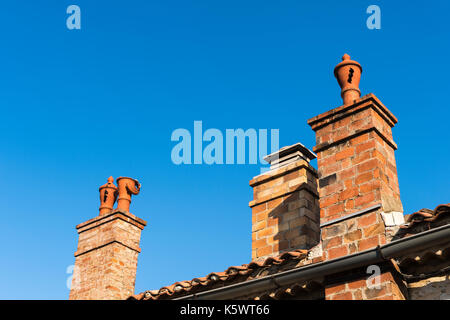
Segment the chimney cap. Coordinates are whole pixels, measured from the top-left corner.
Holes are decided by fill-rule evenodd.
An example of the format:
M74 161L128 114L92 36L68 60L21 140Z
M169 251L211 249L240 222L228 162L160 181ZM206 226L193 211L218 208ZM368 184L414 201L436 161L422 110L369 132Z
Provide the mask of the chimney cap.
M302 159L309 162L317 157L316 154L300 143L297 143L292 145L284 147L279 150L264 157L264 160L268 162L271 166L271 169L277 168L288 164L298 160Z
M117 188L114 184L114 179L111 175L107 180L107 183L99 187L99 191L104 188L110 187L108 188L113 188L117 189Z

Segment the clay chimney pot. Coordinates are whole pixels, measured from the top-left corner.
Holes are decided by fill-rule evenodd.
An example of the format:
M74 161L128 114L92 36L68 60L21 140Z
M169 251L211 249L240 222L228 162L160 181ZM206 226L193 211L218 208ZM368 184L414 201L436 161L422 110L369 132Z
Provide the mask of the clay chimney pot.
M107 183L103 185L99 188L100 196L100 203L99 214L101 215L106 214L112 211L115 202L117 197L117 190L118 188L113 184L114 178L110 176Z
M124 212L129 212L129 209L131 201L131 195L137 195L140 191L141 186L139 182L135 179L127 177L120 177L116 179L118 187L119 196L118 197L118 203L117 210Z
M359 88L359 84L361 77L362 69L361 65L357 62L352 60L348 54L344 54L342 58L342 62L337 65L334 70L334 74L341 88L341 96L343 99L344 105L352 104L356 99L360 98L361 94Z

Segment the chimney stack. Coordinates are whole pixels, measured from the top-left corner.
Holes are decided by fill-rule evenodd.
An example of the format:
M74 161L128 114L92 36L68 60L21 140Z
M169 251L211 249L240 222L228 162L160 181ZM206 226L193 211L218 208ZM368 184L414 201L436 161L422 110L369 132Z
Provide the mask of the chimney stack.
M75 264L69 300L114 300L125 299L134 293L138 254L142 251L139 246L141 232L146 225L145 221L137 217L128 211L131 200L131 195L139 193L140 185L135 179L122 177L117 179L119 189L114 184L111 176L106 184L100 187L100 215L76 226L79 236L78 247L75 253ZM113 211L113 206L117 196L122 200L121 207Z
M360 98L359 82L362 69L358 62L352 61L348 55L344 55L343 61L336 66L334 73L342 89L341 94L345 104L308 120L308 123L316 133L316 145L313 149L317 154L319 183L321 235L324 259L329 260L373 248L386 243L386 227L383 220L387 216L395 217L400 224L403 210L400 195L394 151L397 149L391 130L397 122L396 118L381 102L375 95L369 94ZM401 298L390 273L385 276L384 293L392 298ZM327 300L331 297L335 289L331 287L326 290Z
M252 260L258 260L277 255L283 252L298 249L308 249L319 243L320 238L319 217L319 208L317 186L317 171L309 164L310 160L315 159L316 155L301 144L297 143L289 147L285 147L274 153L266 156L265 160L271 164L270 171L256 177L249 182L254 191L254 199L249 205L252 209Z

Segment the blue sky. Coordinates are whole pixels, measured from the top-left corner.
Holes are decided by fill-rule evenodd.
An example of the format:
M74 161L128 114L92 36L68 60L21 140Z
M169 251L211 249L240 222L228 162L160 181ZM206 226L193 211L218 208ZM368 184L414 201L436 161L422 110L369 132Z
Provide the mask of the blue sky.
M399 148L396 154L401 195L406 214L449 202L450 174L448 121L450 114L448 95L450 85L448 1L294 1L84 1L30 1L3 1L0 7L1 48L0 95L0 192L2 201L0 244L0 299L68 299L66 268L74 263L77 235L74 226L98 215L98 189L110 175L135 177L142 183L141 193L133 199L132 212L149 222L142 235L136 286L136 293L223 270L229 266L246 263L251 259L251 211L247 204L253 197L248 181L260 172L260 165L173 165L170 155L175 143L169 140L176 128L193 129L194 120L202 120L204 129L216 128L224 132L229 128L280 129L280 146L301 142L311 149L315 143L314 133L306 123L307 119L340 105L339 89L332 70L346 52L363 65L362 93L375 93L400 121L392 131ZM81 7L81 30L67 30L66 9L72 3ZM366 8L373 3L381 7L381 30L368 30Z

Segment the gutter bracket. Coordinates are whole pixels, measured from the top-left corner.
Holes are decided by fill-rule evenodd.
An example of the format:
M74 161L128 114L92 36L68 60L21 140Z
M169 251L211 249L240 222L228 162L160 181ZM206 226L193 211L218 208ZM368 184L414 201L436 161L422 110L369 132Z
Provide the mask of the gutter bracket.
M385 261L388 260L383 254L381 248L380 244L379 246L378 244L376 248L377 256L378 254L380 258Z
M270 277L272 284L273 282L276 287L276 289L278 289L282 287L277 281L275 277L273 276L275 275L271 275L271 277Z

